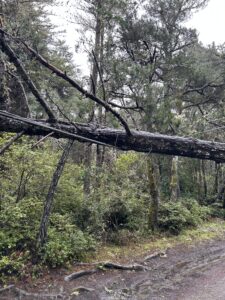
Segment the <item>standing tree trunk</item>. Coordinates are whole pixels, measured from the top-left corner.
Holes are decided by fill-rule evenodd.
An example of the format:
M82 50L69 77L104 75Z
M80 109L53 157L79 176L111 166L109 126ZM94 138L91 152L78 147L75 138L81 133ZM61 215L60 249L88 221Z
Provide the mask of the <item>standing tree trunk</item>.
M200 161L202 173L203 187L203 193L205 200L207 197L208 193L208 189L206 175L206 166L205 168L206 163L202 160Z
M156 170L154 165L153 160L149 155L147 159L147 170L149 187L150 195L151 201L150 199L150 204L148 210L148 227L153 231L155 231L157 229L158 225L158 211L159 203L160 199L159 192L157 184L156 175Z
M225 210L225 182L224 182L219 191L217 196L217 200L222 201L222 206Z
M95 33L94 31L95 37L95 43L94 47L92 60L93 60L92 66L91 79L91 86L90 90L91 94L95 95L97 94L98 82L98 64L100 56L101 41L102 21L101 16L102 0L97 0L96 5L96 18ZM91 189L91 171L90 173L92 158L92 149L91 145L87 145L85 151L84 169L85 168L83 187L84 198L85 202L89 197ZM93 112L91 114L91 118L93 122L93 118L95 115L95 105L93 108ZM98 155L99 149L97 145L97 151L96 155L98 161Z
M179 196L179 186L178 169L178 157L176 156L172 158L171 174L170 189L170 200L175 201L177 201Z
M100 29L100 43L98 53L99 57L99 61L96 61L96 66L97 64L100 79L101 83L101 92L102 90L101 98L105 101L107 101L106 97L106 93L103 79L103 75L104 69L103 70L104 50L104 25L103 20L99 19L100 25L99 23ZM101 172L101 170L104 160L105 151L105 147L104 146L96 145L96 167L97 173ZM106 113L103 107L99 105L98 110L98 120L99 124L104 125L106 124ZM98 179L97 185L101 185ZM98 176L97 174L96 179Z
M214 187L213 194L216 195L219 193L221 181L222 176L221 175L221 164L215 162L215 176Z
M83 188L84 200L86 201L88 198L90 194L91 186L91 167L92 153L92 149L91 145L87 144L86 146L85 144L85 150L84 167L84 173L83 184Z
M203 183L202 172L201 163L200 159L197 163L196 169L197 177L196 175L197 179L197 191L198 189L197 194L198 202L201 203L202 203L203 197Z
M43 214L42 217L39 230L37 237L37 249L39 254L41 250L46 241L47 237L47 234L49 219L53 203L54 195L56 191L60 177L61 177L65 164L69 154L71 148L73 144L73 140L69 140L60 158L55 171L53 175L52 179L46 199L44 206Z

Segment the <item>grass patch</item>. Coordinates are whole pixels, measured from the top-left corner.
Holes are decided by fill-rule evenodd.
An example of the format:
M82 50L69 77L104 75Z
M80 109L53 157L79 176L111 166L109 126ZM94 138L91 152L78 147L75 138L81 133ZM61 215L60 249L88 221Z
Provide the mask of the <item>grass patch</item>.
M130 244L124 246L106 245L101 246L96 252L94 256L88 258L88 261L94 261L92 260L101 261L131 261L149 253L156 251L165 250L176 246L182 244L191 245L208 240L224 236L225 232L225 221L218 219L214 219L204 223L199 226L199 227L191 229L186 229L182 231L180 235L176 236L170 236L163 234L157 234L147 239L139 239L135 242L131 242Z

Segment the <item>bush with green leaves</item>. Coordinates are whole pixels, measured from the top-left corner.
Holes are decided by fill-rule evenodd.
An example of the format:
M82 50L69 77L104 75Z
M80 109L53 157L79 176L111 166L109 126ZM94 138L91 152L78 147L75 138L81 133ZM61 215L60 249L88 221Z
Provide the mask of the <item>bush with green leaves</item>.
M161 204L159 210L159 227L161 230L168 231L173 234L178 234L184 229L188 227L195 227L200 224L209 217L210 213L210 209L208 207L200 206L196 200L192 199L183 199L182 201L176 202L171 201Z
M218 218L225 219L225 210L222 205L221 203L214 203L209 206L210 212L210 216L213 218Z
M9 256L1 256L0 259L0 281L4 281L6 275L7 276L18 276L18 274L20 274L20 276L25 268L26 261L27 259L26 255L22 255L17 253L16 251Z
M119 153L115 159L113 152L109 152L107 157L111 159L100 171L93 162L91 166L91 191L89 197L85 198L83 194L83 182L85 170L82 162L73 161L73 155L69 158L59 182L55 196L48 229L48 237L42 253L42 263L53 267L64 265L68 262L84 259L87 253L96 248L96 242L108 242L123 246L139 236L149 234L148 223L148 210L150 202L148 179L145 171L145 156L133 152ZM35 248L37 235L43 211L43 205L57 161L62 151L53 140L48 140L37 148L31 147L37 140L25 137L13 145L0 159L1 180L0 185L0 260L1 272L9 275L23 269L23 265L31 261L31 254ZM159 229L177 234L184 228L191 226L196 226L209 216L209 208L200 206L197 201L190 199L184 199L179 202L170 202L161 204L159 211ZM9 139L12 135L0 135L0 147ZM166 194L166 181L164 185Z
M22 251L27 249L31 249L34 245L37 232L39 226L42 209L42 202L35 198L31 198L18 202L20 203L8 203L1 208L0 213L0 254L5 255L10 255L14 251Z
M83 232L79 229L73 223L70 215L67 214L63 215L56 213L51 215L50 226L48 232L48 240L44 248L44 256L43 261L49 265L53 267L59 266L65 264L65 262L80 260L84 258L88 252L93 251L96 246L95 240L88 234Z
M197 226L203 222L204 221L208 220L211 215L211 212L209 207L208 206L200 205L195 199L191 198L187 198L182 200L183 205L187 208L190 213L189 218L187 218L187 225L193 226Z
M8 206L1 210L0 215L0 258L1 272L10 275L10 272L15 274L18 266L27 259L31 259L29 255L24 256L23 253L31 253L35 246L37 233L39 228L43 205L44 204L36 199L24 199L18 203ZM68 214L62 215L58 213L53 213L50 220L48 235L48 239L45 248L43 262L51 266L55 266L62 265L67 262L73 260L78 260L85 257L87 252L95 249L95 240L89 235L79 230L73 222L72 217ZM14 254L19 253L20 261Z

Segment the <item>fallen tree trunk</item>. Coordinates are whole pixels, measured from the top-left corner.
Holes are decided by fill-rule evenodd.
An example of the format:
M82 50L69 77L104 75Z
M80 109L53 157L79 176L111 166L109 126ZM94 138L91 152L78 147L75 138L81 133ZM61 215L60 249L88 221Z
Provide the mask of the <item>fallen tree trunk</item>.
M77 140L81 142L93 142L115 147L121 150L127 151L132 150L139 152L164 154L169 155L211 160L218 162L225 162L225 143L220 143L176 136L171 136L154 133L131 130L132 135L128 136L125 131L111 128L99 128L91 124L75 124L75 125L64 122L60 122L50 123L44 120L34 120L20 117L0 111L0 132L13 132L18 133L23 131L25 135L36 136L43 136L53 132L52 137L59 138L67 138Z

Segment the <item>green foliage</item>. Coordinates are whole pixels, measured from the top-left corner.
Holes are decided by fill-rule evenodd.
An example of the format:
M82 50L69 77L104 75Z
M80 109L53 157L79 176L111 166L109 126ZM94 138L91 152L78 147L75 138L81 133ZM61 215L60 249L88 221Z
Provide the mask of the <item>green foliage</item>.
M159 228L162 230L168 231L173 234L178 234L185 228L190 226L195 227L202 223L202 221L207 219L210 214L210 210L208 207L200 206L195 199L184 199L179 202L174 202L170 201L166 203L161 204L159 211Z
M132 152L120 154L109 162L105 164L100 173L95 165L91 164L91 193L88 199L84 199L83 192L83 184L84 168L83 164L72 160L73 154L65 168L56 193L48 231L48 238L43 250L42 263L52 267L61 266L76 260L83 260L89 252L96 248L96 242L107 242L118 245L126 245L137 240L139 236L145 236L149 234L148 227L148 211L150 200L147 176L145 170L146 156ZM0 211L0 268L3 275L16 275L26 273L26 267L31 261L31 254L35 248L37 235L43 210L43 205L54 169L61 151L52 140L35 148L30 147L37 141L30 138L23 138L12 146L0 159L1 176ZM196 200L185 198L179 202L168 202L161 205L159 215L159 225L160 229L177 235L183 228L197 226L212 213L212 209L200 206ZM166 158L160 159L162 166L161 171L164 177L164 198L168 193L168 174L170 170L170 165ZM11 135L2 135L0 139L0 147L9 139ZM187 172L187 165L181 164L180 173L182 178ZM185 186L189 186L187 175L182 182ZM108 156L112 155L109 151Z
M25 266L26 259L22 256L16 252L9 256L2 256L0 259L0 281L4 280L5 276L14 276L19 274L20 273L21 275Z
M27 199L17 203L12 203L5 206L1 208L0 215L0 254L7 255L11 254L14 251L22 251L30 248L34 246L37 230L39 225L39 221L41 216L42 204L38 199Z
M200 205L195 199L189 198L187 198L183 200L183 203L190 213L190 215L188 219L187 220L187 225L193 226L197 226L201 224L203 220L204 221L207 220L210 216L210 209L209 207Z
M210 210L210 213L211 217L216 218L218 218L225 219L225 209L223 209L221 204L219 203L215 203L209 206Z
M0 258L2 257L3 270L5 275L16 272L17 263L20 263L13 253L20 251L23 262L30 260L30 256L22 255L27 252L32 253L36 245L36 238L43 210L43 204L57 160L59 152L56 146L47 143L39 148L33 149L30 147L37 141L25 138L14 145L0 159L0 164L2 171L1 175L0 216ZM58 191L56 195L55 203L50 222L49 233L44 255L43 262L52 266L58 266L69 261L83 258L87 252L95 248L95 243L93 238L88 234L82 231L76 226L76 222L80 213L83 199L82 190L82 180L83 168L75 164L68 164L60 183ZM1 136L0 143L4 144L10 137L9 135ZM30 175L24 177L21 174Z
M65 262L73 260L79 260L85 257L86 253L95 249L95 242L93 238L88 234L84 233L75 226L72 221L70 215L65 215L53 214L51 217L51 225L49 229L48 240L45 246L44 257L44 262L53 267L59 266L65 264Z

